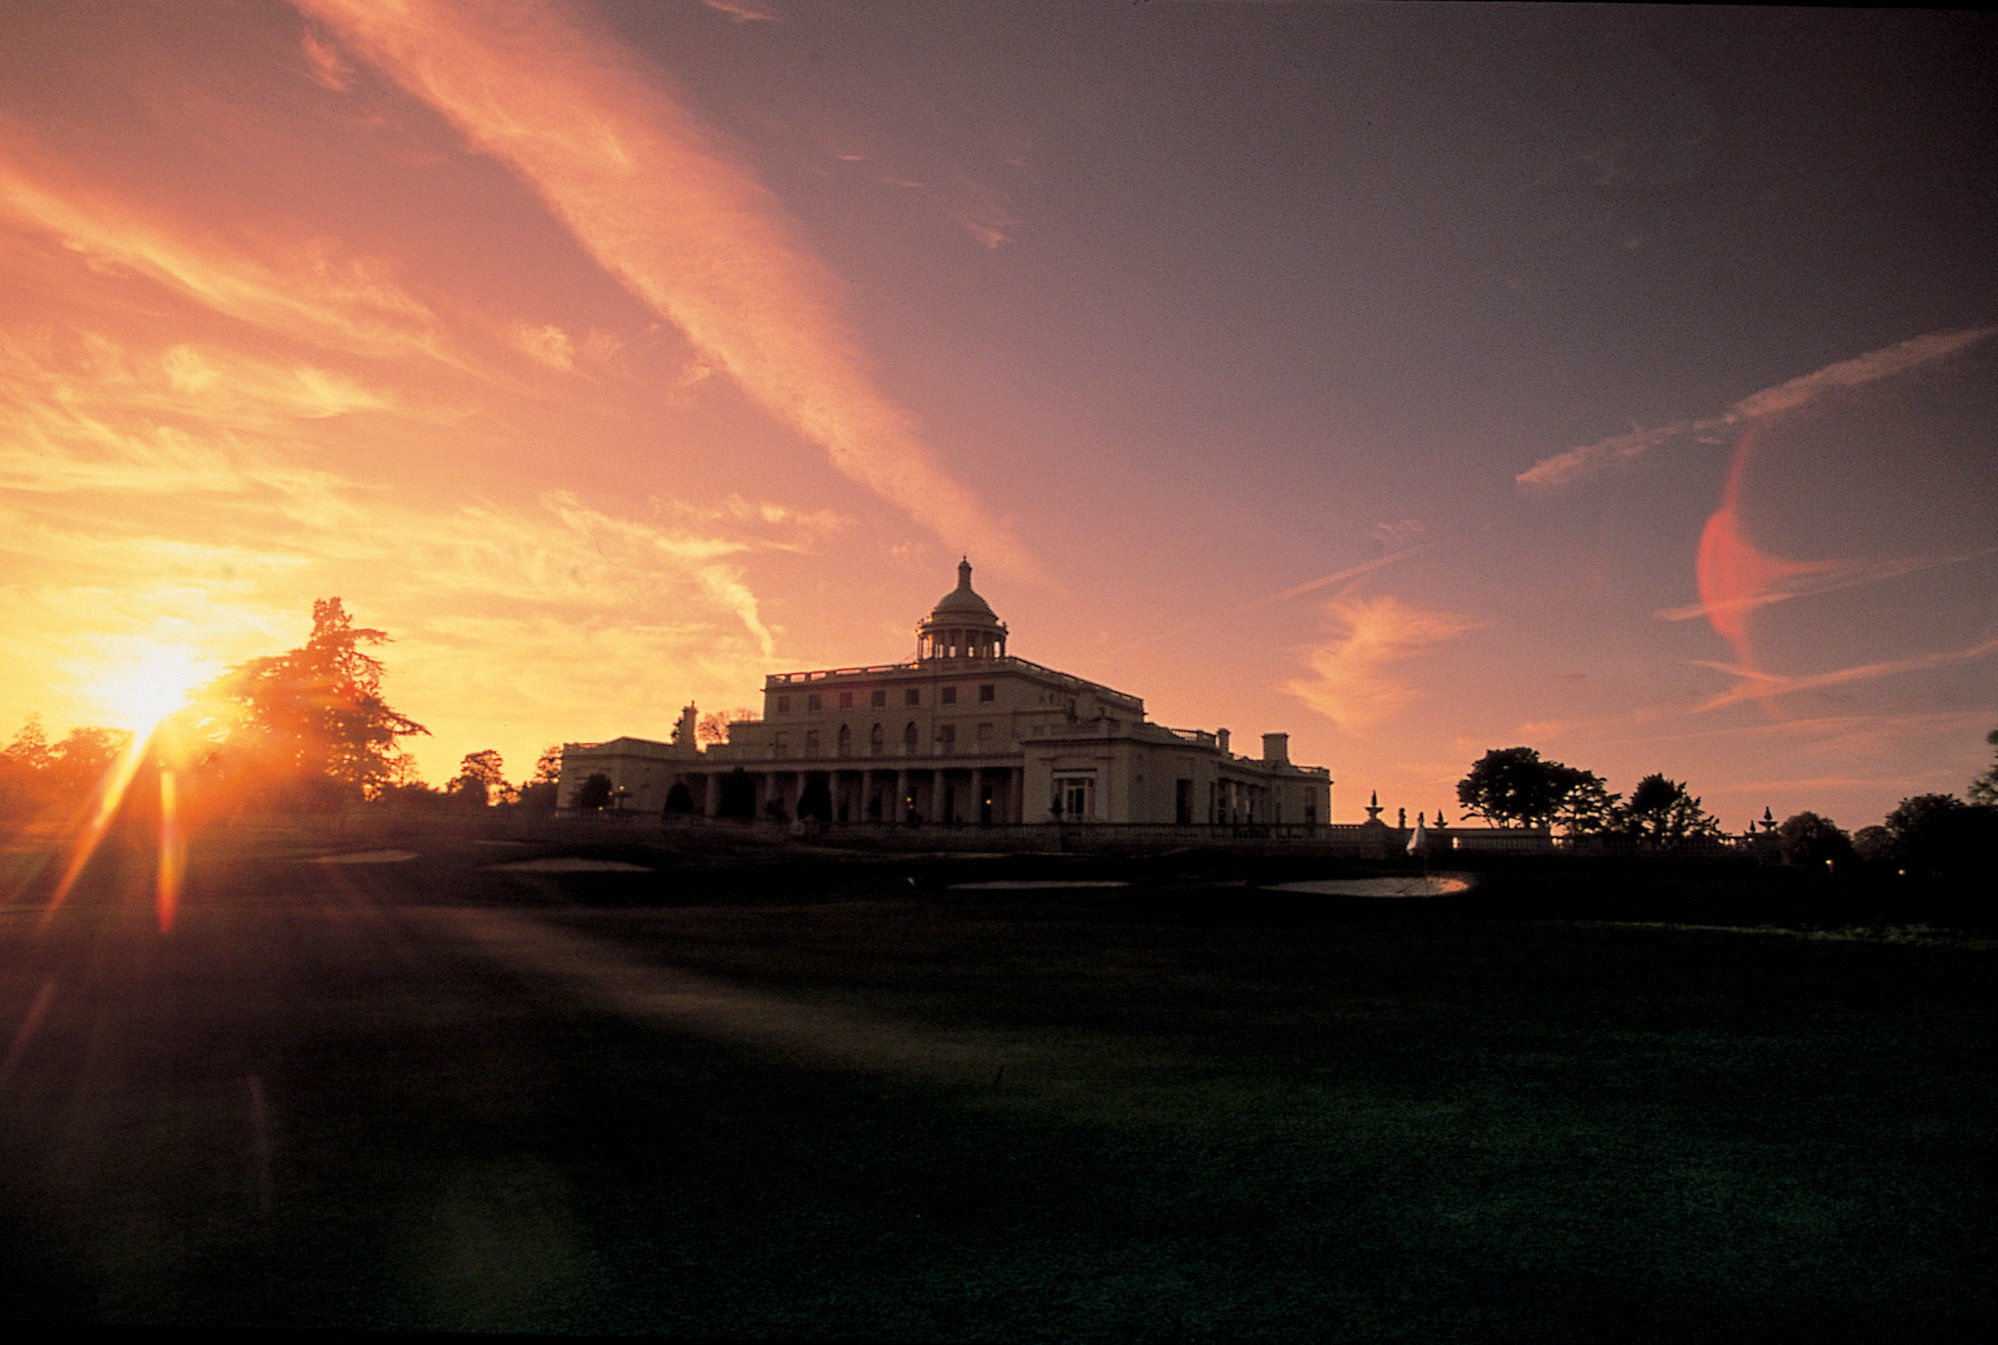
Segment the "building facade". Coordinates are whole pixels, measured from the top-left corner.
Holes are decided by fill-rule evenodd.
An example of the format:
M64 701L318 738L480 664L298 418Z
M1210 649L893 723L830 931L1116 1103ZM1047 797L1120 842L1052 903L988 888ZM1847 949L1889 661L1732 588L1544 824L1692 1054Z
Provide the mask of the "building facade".
M731 724L727 742L699 747L693 706L686 707L669 743L627 738L564 745L557 807L567 811L598 805L651 813L673 808L709 816L814 817L836 824L929 822L942 824L1091 823L1325 825L1331 818L1329 771L1289 762L1286 733L1264 733L1258 758L1234 755L1228 732L1169 728L1148 722L1140 698L1007 654L1008 629L971 585L971 565L959 565L958 583L917 626L916 656L909 662L817 671L774 673L765 678L762 718Z

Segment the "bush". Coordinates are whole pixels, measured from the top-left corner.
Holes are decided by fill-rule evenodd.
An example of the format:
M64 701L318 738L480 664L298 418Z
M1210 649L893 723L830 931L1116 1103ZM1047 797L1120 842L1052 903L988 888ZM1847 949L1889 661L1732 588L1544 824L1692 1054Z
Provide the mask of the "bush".
M1785 820L1777 830L1780 851L1785 865L1819 870L1829 865L1835 870L1854 861L1856 856L1852 842L1833 822L1813 812L1803 811Z

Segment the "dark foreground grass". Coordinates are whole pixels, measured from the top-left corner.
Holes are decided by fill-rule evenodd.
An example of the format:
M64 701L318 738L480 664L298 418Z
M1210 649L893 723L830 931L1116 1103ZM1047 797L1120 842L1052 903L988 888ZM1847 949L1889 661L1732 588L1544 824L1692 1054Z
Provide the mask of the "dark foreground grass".
M486 866L531 851L413 840L408 864L337 867L272 848L202 854L174 935L156 934L141 855L112 853L46 929L26 900L1 916L0 1315L30 1321L938 1339L1211 1335L1426 1340L1616 1333L1644 1338L1973 1339L1991 1319L1991 957L1984 948L1490 917L1467 905L1305 900L1255 892L1206 857L1127 869L1133 888L999 894L950 890L970 876L1066 873L1058 856L1033 863L620 852L661 866L657 874L518 875Z

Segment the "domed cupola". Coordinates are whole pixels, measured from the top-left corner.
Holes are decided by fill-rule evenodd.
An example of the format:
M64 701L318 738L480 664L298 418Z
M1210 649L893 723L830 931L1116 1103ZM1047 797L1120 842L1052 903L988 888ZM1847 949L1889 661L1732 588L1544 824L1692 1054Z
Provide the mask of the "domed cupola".
M918 626L918 660L970 658L990 659L1004 657L1007 626L996 617L989 604L971 588L972 567L966 558L959 563L957 587L940 600L932 611Z

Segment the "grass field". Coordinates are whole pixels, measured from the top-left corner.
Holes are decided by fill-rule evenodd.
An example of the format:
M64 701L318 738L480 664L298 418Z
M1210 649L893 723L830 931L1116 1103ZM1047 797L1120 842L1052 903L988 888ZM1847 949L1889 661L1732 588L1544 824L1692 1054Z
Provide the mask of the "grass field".
M108 853L46 925L38 878L0 916L0 1028L12 1044L0 1082L0 1313L13 1320L928 1339L1165 1335L1481 1340L1589 1332L1672 1338L1973 1339L1992 1318L1992 949L1977 939L1847 937L1519 915L1520 877L1450 901L1340 901L1263 890L1300 867L1194 855L1134 862L955 858L413 836L271 838L198 848L174 933L156 932L142 852ZM567 855L636 866L580 872L494 866ZM1130 884L992 891L957 884L1006 879ZM415 857L328 865L340 851Z

